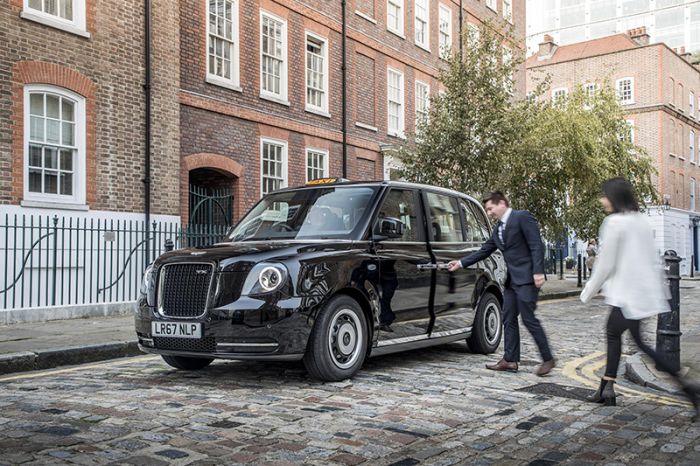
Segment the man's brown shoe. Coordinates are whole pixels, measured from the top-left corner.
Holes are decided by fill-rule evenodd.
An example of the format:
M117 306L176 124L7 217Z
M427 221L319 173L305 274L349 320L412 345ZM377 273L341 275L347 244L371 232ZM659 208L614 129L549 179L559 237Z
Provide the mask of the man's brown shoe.
M543 362L538 368L536 372L536 375L541 377L546 375L550 373L552 369L556 366L556 362L555 359L551 359L551 360Z
M502 359L495 364L486 364L486 368L492 370L497 371L518 372L518 362L509 362L504 359Z

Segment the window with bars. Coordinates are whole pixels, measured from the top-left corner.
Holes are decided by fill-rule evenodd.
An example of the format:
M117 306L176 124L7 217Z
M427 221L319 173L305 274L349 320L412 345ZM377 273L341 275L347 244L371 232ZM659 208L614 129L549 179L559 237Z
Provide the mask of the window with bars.
M421 123L427 123L428 119L429 93L429 85L420 81L416 81L415 86L415 113L416 111L415 119L416 131L417 133Z
M228 81L235 86L239 85L238 33L238 7L235 1L229 0L211 0L207 1L208 15L208 74L215 79L222 79Z
M286 99L287 95L286 89L287 85L286 80L286 23L267 14L263 14L261 21L261 36L262 41L261 50L261 89L263 94L267 94L277 98Z
M415 0L415 43L424 48L429 48L429 21L428 0Z
M448 55L452 46L452 13L450 8L441 4L440 3L439 10L439 47L440 56L444 57Z
M329 176L328 165L328 153L324 151L313 149L307 149L307 158L306 169L307 181L321 178L325 178Z
M327 102L327 44L325 40L307 33L306 40L306 101L307 107L325 112L327 112L328 107Z
M629 104L633 103L634 98L633 91L633 78L623 78L616 81L616 85L617 95L620 103L625 104Z
M261 188L262 196L287 186L287 163L286 159L287 155L287 144L283 142L263 139L261 145L262 154L261 157L261 178L262 184Z
M403 107L404 101L403 78L403 74L390 68L388 71L388 133L391 135L402 137L404 132L404 124Z
M403 6L404 0L387 0L387 28L391 31L401 35L403 35L403 21Z
M25 100L28 110L25 114L26 141L25 150L26 179L25 184L25 198L30 199L48 200L64 202L68 201L79 202L84 200L84 194L78 191L84 182L81 178L84 154L84 106L82 97L61 90L42 86L28 86L25 90L26 95Z

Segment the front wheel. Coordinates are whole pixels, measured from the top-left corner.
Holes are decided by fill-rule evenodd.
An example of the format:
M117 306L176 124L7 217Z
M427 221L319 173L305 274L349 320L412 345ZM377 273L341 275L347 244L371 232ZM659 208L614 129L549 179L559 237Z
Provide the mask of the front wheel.
M496 351L500 344L503 328L501 314L501 306L499 300L491 293L486 292L482 297L477 308L471 335L467 340L469 348L475 353L490 354Z
M368 335L366 319L360 305L353 299L348 296L341 295L331 299L320 313L316 321L303 361L308 372L314 378L326 381L338 381L350 378L359 370L365 359L368 342Z
M197 358L178 356L173 356L161 355L164 361L169 365L175 368L183 370L200 370L206 367L212 363L213 359L209 358Z

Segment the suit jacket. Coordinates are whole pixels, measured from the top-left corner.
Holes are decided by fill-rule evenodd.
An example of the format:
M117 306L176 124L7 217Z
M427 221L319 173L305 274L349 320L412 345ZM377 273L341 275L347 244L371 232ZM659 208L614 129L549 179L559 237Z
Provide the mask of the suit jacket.
M498 227L494 228L491 237L484 244L480 250L461 259L462 266L467 267L486 258L498 249L502 251L508 270L510 282L514 285L526 285L534 283L533 274L544 274L544 249L537 221L527 210L512 210L503 233L504 239L502 243L498 235Z

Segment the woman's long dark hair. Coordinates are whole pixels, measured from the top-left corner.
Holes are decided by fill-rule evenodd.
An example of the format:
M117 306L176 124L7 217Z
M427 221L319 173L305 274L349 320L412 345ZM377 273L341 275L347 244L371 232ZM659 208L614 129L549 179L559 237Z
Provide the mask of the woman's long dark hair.
M635 212L639 211L639 205L637 201L631 184L622 177L616 177L603 182L601 187L602 193L610 202L615 213L628 212Z

